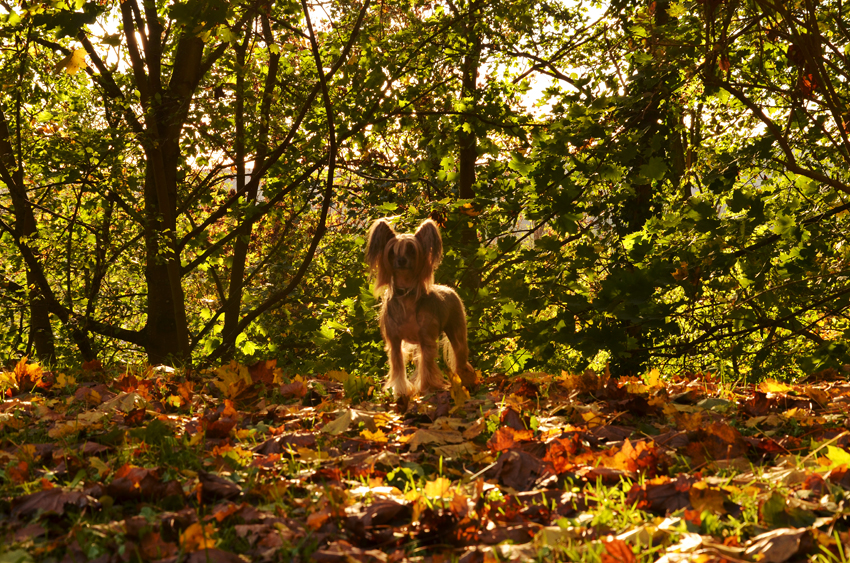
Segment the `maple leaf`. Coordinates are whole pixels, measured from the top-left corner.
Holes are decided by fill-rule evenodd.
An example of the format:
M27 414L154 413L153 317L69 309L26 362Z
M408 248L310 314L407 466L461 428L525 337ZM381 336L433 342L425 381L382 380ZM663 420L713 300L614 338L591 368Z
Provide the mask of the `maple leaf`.
M549 463L551 471L556 474L561 474L573 468L575 464L571 459L579 449L581 444L579 434L574 432L551 440L547 445L547 451L542 461Z
M321 432L333 435L339 435L346 431L349 427L353 418L353 411L350 409L346 409L333 421L323 426Z
M490 479L498 479L501 483L519 491L529 490L537 480L549 473L542 461L523 451L513 449L501 453L496 463L484 473L484 477Z
M420 445L427 444L436 444L441 445L461 443L465 440L459 431L451 430L433 430L424 428L417 430L412 434L400 438L401 443L408 443L411 452L416 451Z
M176 481L163 482L160 477L160 471L156 469L147 469L126 464L117 470L112 481L106 488L107 494L117 500L136 500L145 499L158 500L171 496L183 497L183 490Z
M45 388L49 386L43 380L43 371L41 366L37 363L31 364L27 363L29 358L25 356L17 363L14 369L14 373L17 384L17 388L23 391L28 391L37 387Z
M133 375L128 373L124 373L115 383L115 387L124 392L129 393L136 390L139 385L140 381L138 378Z
M82 491L66 491L58 487L54 487L17 498L13 504L11 515L16 518L22 516L30 516L37 513L63 515L66 505L72 505L81 508L88 506L99 506L99 503Z
M371 441L380 443L387 442L388 438L381 429L377 429L374 433L367 428L362 431L360 435L366 439Z
M500 427L487 442L487 445L492 451L497 452L517 447L519 443L533 440L533 432L527 429L517 430L510 427Z
M667 514L690 506L689 490L696 479L686 474L680 474L674 481L665 476L648 480L642 485L634 483L628 492L626 502L630 505L635 505L639 508L662 514Z
M229 365L220 367L214 371L217 378L213 382L219 389L225 397L232 399L237 398L248 390L254 383L249 370L246 366L239 364L235 361L231 361Z
M58 73L64 70L71 76L75 75L81 68L85 68L87 64L85 59L87 54L85 49L76 49L70 53L55 65L54 69L54 73Z
M208 502L222 499L226 499L238 496L241 492L241 488L234 482L214 474L204 471L199 471L198 476L201 487L201 493L204 500Z
M698 482L693 484L689 490L689 502L698 513L708 512L718 515L722 515L728 513L724 505L728 499L728 493L715 487L712 487L703 482Z
M298 398L302 398L308 394L308 387L301 378L297 378L290 383L280 385L279 392L282 396L286 397L290 396Z
M280 370L276 368L277 359L270 360L261 360L248 367L251 378L254 382L261 383L271 388L275 383L276 375L280 373Z
M449 374L450 382L450 392L453 404L454 404L454 409L460 409L470 398L470 393L463 385L459 376L453 373Z
M793 387L787 385L781 382L779 382L773 379L767 379L758 384L758 389L764 393L773 393L778 394L787 393L793 391Z
M439 477L435 480L426 482L423 493L430 498L440 498L447 495L452 488L452 484L451 480L444 477Z
M82 367L84 371L92 372L103 371L103 366L101 361L97 359L92 360L83 362Z

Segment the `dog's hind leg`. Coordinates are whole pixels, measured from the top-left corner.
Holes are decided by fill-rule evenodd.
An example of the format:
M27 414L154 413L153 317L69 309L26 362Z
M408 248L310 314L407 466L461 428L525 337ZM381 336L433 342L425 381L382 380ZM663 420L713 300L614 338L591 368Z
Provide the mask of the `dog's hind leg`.
M437 365L436 361L438 353L438 346L435 338L426 338L420 339L420 353L418 358L417 375L414 385L422 395L432 390L441 390L446 389L447 385Z
M399 339L387 342L387 349L390 365L390 370L387 382L384 386L385 390L392 389L396 397L404 395L407 396L411 395L414 389L410 384L407 378L405 366L405 356L402 347L402 341Z
M477 377L474 369L468 361L469 350L468 349L466 327L464 322L446 328L446 339L449 343L444 343L444 357L451 370L459 376L463 385L469 389L473 389L477 383Z

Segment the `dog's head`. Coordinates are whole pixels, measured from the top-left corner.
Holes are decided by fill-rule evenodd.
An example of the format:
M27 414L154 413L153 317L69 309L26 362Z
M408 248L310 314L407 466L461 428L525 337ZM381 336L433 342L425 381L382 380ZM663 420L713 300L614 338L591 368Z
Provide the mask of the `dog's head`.
M433 275L442 258L442 241L436 223L430 219L426 220L420 225L415 234L397 234L386 219L379 219L373 223L367 235L366 261L376 281L376 292L387 286L394 291L407 293L413 291L417 296L427 291L433 283Z

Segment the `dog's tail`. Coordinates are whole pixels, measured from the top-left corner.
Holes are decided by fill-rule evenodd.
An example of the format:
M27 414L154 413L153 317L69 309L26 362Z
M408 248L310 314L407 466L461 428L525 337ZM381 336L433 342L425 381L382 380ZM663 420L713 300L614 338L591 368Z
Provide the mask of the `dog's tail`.
M457 359L448 337L443 335L440 342L443 354L443 357L446 364L451 373L457 374Z

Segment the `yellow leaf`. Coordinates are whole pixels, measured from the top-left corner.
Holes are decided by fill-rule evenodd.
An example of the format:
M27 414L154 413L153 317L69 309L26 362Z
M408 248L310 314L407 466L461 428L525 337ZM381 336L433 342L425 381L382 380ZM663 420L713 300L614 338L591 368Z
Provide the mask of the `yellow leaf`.
M360 435L366 439L376 442L387 442L387 437L381 429L378 429L374 432L369 431L368 429L364 429Z
M759 390L765 393L785 393L789 392L793 390L793 388L785 384L772 379L768 379L761 382L758 387Z
M81 68L87 67L86 58L86 53L85 49L76 49L56 64L54 72L57 73L64 69L68 75L74 76Z
M180 534L180 545L182 550L190 553L196 551L215 547L216 543L214 536L215 529L212 523L204 525L196 522L190 525L185 531Z
M56 384L61 387L68 387L72 386L76 384L76 380L73 376L69 376L62 373L59 373L56 377Z
M427 497L438 498L445 496L451 488L452 484L450 480L444 477L439 477L433 481L426 482L424 489L424 493Z
M325 375L330 379L335 380L344 383L350 378L350 374L345 371L330 371Z
M0 372L0 393L8 389L13 389L17 388L17 380L13 372Z
M661 375L658 369L652 369L644 378L647 385L652 388L659 387L663 384L661 379Z
M307 461L321 461L325 460L329 458L329 454L326 452L317 451L299 447L297 451L301 459Z
M82 430L78 425L76 421L71 421L57 424L51 429L47 433L50 438L57 439L63 438Z
M458 375L452 373L449 375L451 384L451 395L455 410L461 408L470 398L469 392L463 385Z
M31 463L36 460L37 450L35 446L31 444L24 444L19 447L17 454L17 457L20 459Z
M219 378L213 382L222 392L227 398L234 398L253 385L253 380L247 367L236 363L234 360L229 365L220 367L214 371Z
M102 403L102 396L96 391L92 389L85 397L87 403L93 406L96 406Z
M465 442L460 444L454 445L439 446L434 448L434 453L445 458L458 458L472 455L478 452L479 450L473 442Z
M602 426L606 424L605 418L598 414L591 411L586 412L580 414L582 418L587 424L588 429L596 428Z

